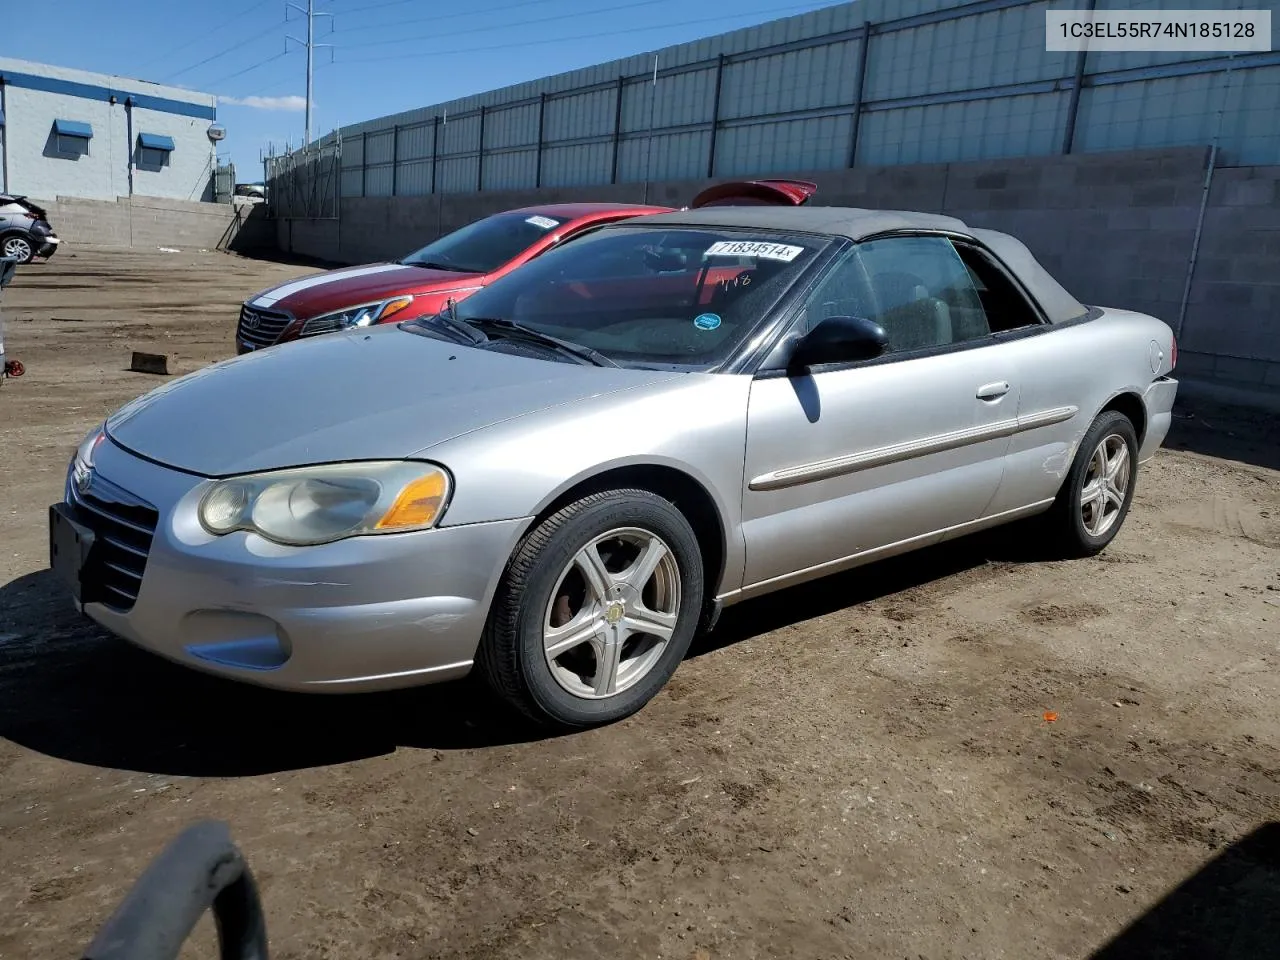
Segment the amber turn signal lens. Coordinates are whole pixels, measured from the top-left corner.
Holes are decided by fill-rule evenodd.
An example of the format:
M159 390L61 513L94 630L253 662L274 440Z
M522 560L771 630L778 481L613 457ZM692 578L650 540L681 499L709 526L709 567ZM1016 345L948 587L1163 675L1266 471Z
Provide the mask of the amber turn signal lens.
M388 302L377 318L379 321L383 321L407 308L413 301L413 297L403 297Z
M402 490L391 507L377 523L376 528L381 530L427 526L435 520L442 506L447 489L447 481L443 473L433 472L411 482Z

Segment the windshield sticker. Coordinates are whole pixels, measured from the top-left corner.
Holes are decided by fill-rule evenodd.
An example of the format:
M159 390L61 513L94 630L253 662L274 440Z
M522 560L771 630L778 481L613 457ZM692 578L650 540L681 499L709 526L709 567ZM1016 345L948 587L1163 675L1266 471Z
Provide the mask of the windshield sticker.
M804 247L759 241L722 241L714 244L706 251L705 256L742 256L790 262L803 252Z
M720 316L714 313L705 313L696 317L693 321L694 326L701 330L708 331L714 330L720 327L722 321Z
M553 229L559 225L556 220L540 215L536 215L526 218L525 222L545 230Z

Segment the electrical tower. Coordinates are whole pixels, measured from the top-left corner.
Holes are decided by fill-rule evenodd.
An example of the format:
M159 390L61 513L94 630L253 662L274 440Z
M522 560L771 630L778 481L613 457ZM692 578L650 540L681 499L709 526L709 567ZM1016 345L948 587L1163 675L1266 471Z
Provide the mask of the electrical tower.
M333 14L315 11L316 0L307 0L306 8L289 0L286 4L286 22L290 8L297 11L307 17L307 33L305 42L291 35L286 35L286 49L290 39L306 48L306 91L304 147L310 145L312 140L313 85L314 52L317 47L328 47L332 51L332 44L316 44L314 30L316 17L323 16L331 18Z

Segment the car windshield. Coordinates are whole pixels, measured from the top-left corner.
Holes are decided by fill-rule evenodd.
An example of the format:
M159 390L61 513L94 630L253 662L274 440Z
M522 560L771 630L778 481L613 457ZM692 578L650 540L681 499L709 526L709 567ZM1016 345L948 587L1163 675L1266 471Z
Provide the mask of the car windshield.
M650 229L611 226L553 250L451 307L453 318L487 328L485 321L502 320L594 350L615 362L642 366L710 367L720 362L748 337L806 267L830 241L820 238L714 227ZM426 332L440 326L423 317L405 325Z
M502 213L482 219L444 236L404 258L401 263L480 274L489 273L505 264L566 222L563 218L525 211Z

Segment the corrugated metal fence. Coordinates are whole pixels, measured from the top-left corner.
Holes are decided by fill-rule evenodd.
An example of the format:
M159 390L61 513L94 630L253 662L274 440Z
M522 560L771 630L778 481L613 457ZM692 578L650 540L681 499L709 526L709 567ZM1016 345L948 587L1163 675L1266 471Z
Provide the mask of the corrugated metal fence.
M214 171L214 202L221 203L231 203L234 195L236 182L235 165L230 163L225 165L217 165Z
M340 197L408 195L751 175L869 165L952 161L1217 143L1227 163L1270 163L1280 156L1280 52L1235 55L1147 53L1048 53L1045 48L1045 0L860 0L606 64L343 128L320 141L321 148L340 155ZM1160 0L1096 0L1097 9L1160 9ZM1222 9L1235 5L1209 0L1180 0L1181 8ZM295 176L307 166L293 159L268 176ZM1094 6L1091 0L1053 1L1053 9ZM1263 0L1250 6L1280 10L1280 0Z
M342 141L339 135L335 134L310 148L283 155L264 157L266 177L264 186L269 214L274 218L284 220L337 220L339 216L339 187L341 176Z

